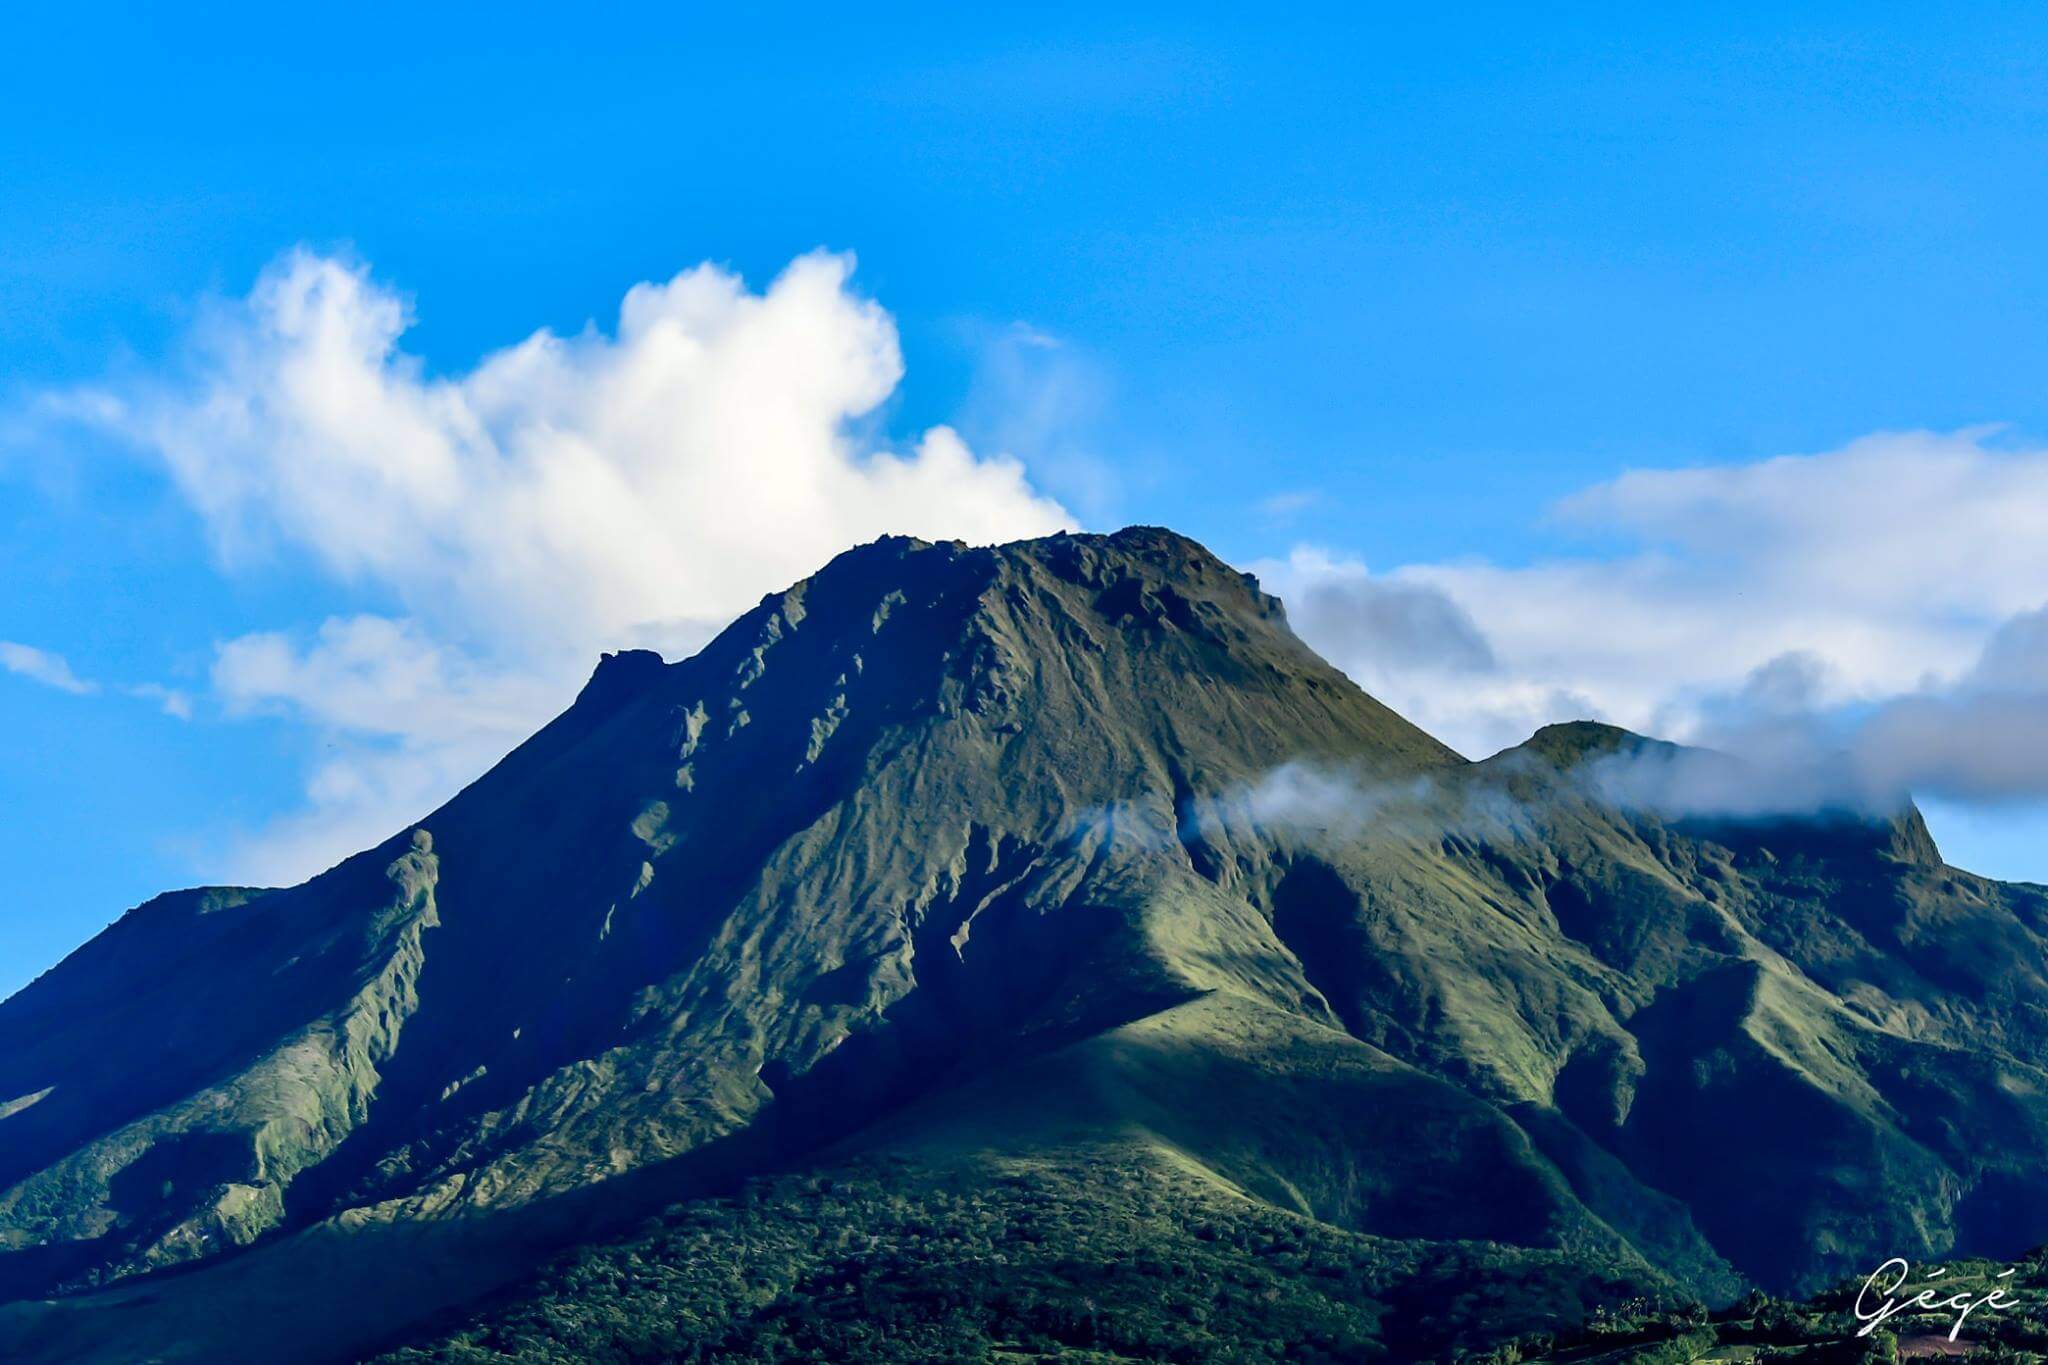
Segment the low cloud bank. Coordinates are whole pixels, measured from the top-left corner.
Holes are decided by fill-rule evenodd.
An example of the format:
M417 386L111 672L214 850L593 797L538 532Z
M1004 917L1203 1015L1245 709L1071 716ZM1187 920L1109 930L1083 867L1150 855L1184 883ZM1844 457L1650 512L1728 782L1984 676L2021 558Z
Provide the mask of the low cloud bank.
M1949 683L1930 681L1916 692L1870 704L1828 705L1833 680L1824 661L1806 653L1782 655L1753 670L1738 689L1698 699L1698 726L1687 745L1652 740L1589 758L1571 770L1590 795L1610 804L1673 818L1756 820L1821 816L1880 819L1895 815L1918 797L1985 807L2048 800L2048 607L2015 616L1994 631L1969 667ZM1499 790L1420 777L1391 783L1342 767L1292 761L1204 803L1189 830L1213 813L1233 813L1257 827L1343 841L1382 823L1408 823L1433 832L1514 827L1527 812Z
M2048 801L2048 536L2048 449L2003 443L1989 430L1877 434L1831 452L1696 469L1633 472L1570 497L1553 508L1552 523L1619 548L1516 565L1467 560L1375 569L1313 545L1250 567L1287 602L1295 630L1373 694L1472 757L1497 751L1555 720L1596 719L1730 755L1736 766L1656 753L1607 765L1619 796L1668 808L1730 815L1892 809L1908 794L1980 807Z
M2015 616L1995 630L1973 663L1951 682L1931 682L1910 693L1866 704L1828 706L1829 673L1826 663L1807 653L1782 656L1757 669L1735 693L1705 700L1695 741L1705 750L1652 750L1604 759L1596 767L1603 786L1614 798L1671 812L1741 817L1833 810L1869 815L1894 812L1916 796L1983 807L2048 800L2048 607Z

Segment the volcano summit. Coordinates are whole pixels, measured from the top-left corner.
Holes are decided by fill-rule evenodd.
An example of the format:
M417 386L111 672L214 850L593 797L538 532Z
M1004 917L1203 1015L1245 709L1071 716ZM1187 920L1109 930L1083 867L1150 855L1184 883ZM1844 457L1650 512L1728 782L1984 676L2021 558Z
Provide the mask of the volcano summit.
M1485 762L1468 762L1363 693L1292 634L1279 601L1184 537L1136 528L978 548L891 538L847 552L674 665L641 651L607 656L572 707L443 808L297 888L176 891L134 909L0 1009L0 1358L11 1360L546 1359L933 1358L1056 1339L1138 1358L1422 1358L1561 1323L1630 1296L1727 1301L1751 1287L1802 1292L1897 1257L2011 1253L2048 1239L2048 892L1945 867L1917 814L1712 823L1608 804L1581 769L1649 742L1593 723L1556 726Z

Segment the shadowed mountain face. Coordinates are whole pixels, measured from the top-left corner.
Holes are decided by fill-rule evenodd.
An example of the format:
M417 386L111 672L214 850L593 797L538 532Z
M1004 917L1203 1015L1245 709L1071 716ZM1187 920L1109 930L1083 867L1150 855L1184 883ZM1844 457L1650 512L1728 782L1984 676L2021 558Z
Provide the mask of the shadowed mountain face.
M1547 1285L1541 1311L1503 1305L1479 1329L1511 1332L1635 1288L1727 1298L1747 1283L1802 1290L1897 1255L2002 1254L2048 1239L2048 892L1945 868L1917 817L1708 826L1613 808L1575 775L1587 758L1641 742L1597 725L1552 727L1510 753L1470 764L1366 696L1291 635L1278 602L1188 540L1141 528L981 549L890 539L845 554L676 665L642 652L608 656L571 709L421 825L295 889L177 892L138 908L0 1008L0 1323L5 1359L347 1358L525 1273L543 1256L755 1174L891 1159L924 1191L1007 1169L1111 1171L1179 1209L1209 1200L1380 1249L1358 1295L1397 1304L1423 1246L1443 1261L1490 1243L1489 1277Z

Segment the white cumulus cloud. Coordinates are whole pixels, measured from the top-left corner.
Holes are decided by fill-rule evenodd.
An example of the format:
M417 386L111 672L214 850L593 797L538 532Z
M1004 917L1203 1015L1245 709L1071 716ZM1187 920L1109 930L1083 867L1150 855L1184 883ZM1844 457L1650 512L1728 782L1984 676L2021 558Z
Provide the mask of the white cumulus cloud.
M246 297L210 305L168 366L142 377L71 395L64 407L157 458L205 522L224 566L238 571L281 551L305 556L336 580L383 594L403 610L234 640L220 648L213 685L230 709L282 709L332 734L341 755L313 775L307 812L241 850L229 871L271 880L302 875L425 812L566 702L600 651L634 643L687 652L734 615L851 545L891 532L986 543L1052 532L1071 524L1065 509L1035 490L1017 460L976 455L951 429L936 426L899 451L860 435L904 375L896 331L886 311L850 288L850 257L807 254L758 292L731 272L708 264L627 291L614 325L563 336L544 329L456 374L438 375L402 347L413 305L357 263L300 249L275 262Z
M412 307L360 266L299 250L267 270L248 298L214 307L192 334L178 377L101 395L100 418L160 456L232 564L280 540L307 550L337 575L391 587L418 616L483 625L492 638L610 645L629 634L719 623L843 547L888 531L986 541L1060 528L1066 513L1033 491L1016 461L978 458L947 428L933 428L907 453L863 447L850 427L891 395L904 368L890 317L849 289L850 258L819 253L799 258L762 292L709 264L627 291L613 333L591 326L567 338L543 330L452 377L435 377L400 347Z

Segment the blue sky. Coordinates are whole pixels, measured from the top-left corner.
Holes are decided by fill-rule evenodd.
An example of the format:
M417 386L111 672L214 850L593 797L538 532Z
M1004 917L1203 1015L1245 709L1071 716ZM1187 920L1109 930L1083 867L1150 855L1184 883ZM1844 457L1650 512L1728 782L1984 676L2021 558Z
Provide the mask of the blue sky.
M1981 652L2048 600L2048 570L1998 508L2048 508L2042 472L2048 20L2025 9L1852 6L1290 11L1034 9L1025 24L943 10L359 8L341 16L213 7L204 18L80 4L12 20L0 82L0 633L18 648L0 682L0 991L18 984L150 892L325 856L307 829L341 808L366 829L448 782L555 699L601 642L563 623L474 610L559 574L505 577L486 525L451 533L429 557L352 553L328 517L388 524L363 484L305 482L297 410L222 445L199 396L256 394L292 369L255 355L297 284L358 311L402 299L410 324L365 370L430 393L541 329L605 342L554 381L633 370L617 315L628 289L710 262L750 300L820 249L858 259L848 279L821 265L762 316L861 348L873 368L827 396L856 464L885 449L919 461L918 528L1170 523L1307 600L1302 629L1363 681L1473 752L1575 710L1694 736L1782 730L1786 711L1870 730L1875 763L1922 788L1953 861L2046 880L2039 798L2024 770L1987 775L1964 727L1993 673ZM676 652L769 582L737 571L619 620ZM691 447L743 510L773 473ZM833 532L892 529L882 495L869 519L821 521L793 543L819 560ZM399 666L412 722L363 714ZM265 472L226 505L207 501L229 461ZM966 466L914 452L937 425L957 429ZM387 522L438 526L417 498ZM746 371L771 398L801 379ZM795 432L791 469L825 458ZM882 311L901 361L861 318ZM591 568L593 593L636 565ZM519 517L534 500L476 501Z

